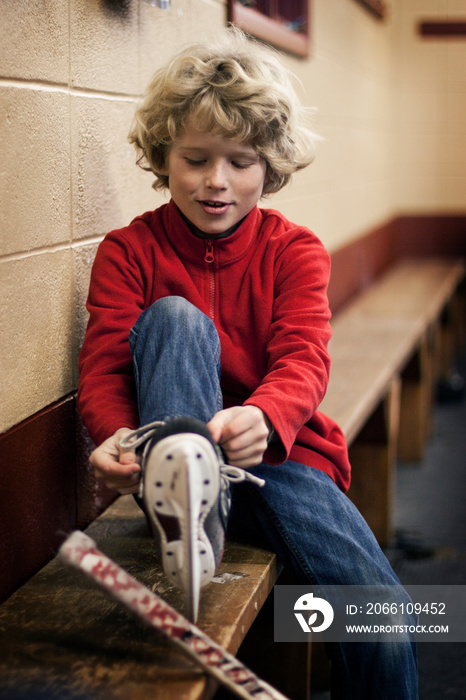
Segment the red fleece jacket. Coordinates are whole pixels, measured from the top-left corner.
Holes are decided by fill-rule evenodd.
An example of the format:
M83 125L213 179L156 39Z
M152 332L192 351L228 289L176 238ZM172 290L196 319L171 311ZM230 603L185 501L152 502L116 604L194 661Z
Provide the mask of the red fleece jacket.
M330 365L327 344L331 334L329 322L330 316L326 292L330 268L329 256L316 236L307 229L290 223L277 211L254 208L234 233L226 238L207 241L193 234L174 203L170 203L136 218L128 227L109 233L99 247L92 272L88 304L90 318L80 358L79 409L92 438L98 445L122 426L133 428L139 426L136 395L128 336L140 313L160 298L171 295L181 295L214 320L221 342L221 383L225 406L251 404L261 408L268 417L280 439L270 444L264 460L273 465L289 459L323 470L331 476L343 491L349 487L350 473L346 442L338 425L317 410L326 390Z

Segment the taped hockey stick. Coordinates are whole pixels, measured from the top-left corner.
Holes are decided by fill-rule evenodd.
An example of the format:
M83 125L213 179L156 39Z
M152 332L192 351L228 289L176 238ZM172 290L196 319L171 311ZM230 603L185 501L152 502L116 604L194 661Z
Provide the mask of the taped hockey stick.
M285 696L268 684L260 679L232 655L211 639L153 592L135 579L122 568L97 549L95 542L81 531L74 531L62 545L58 555L68 564L84 573L147 624L160 631L188 654L209 673L238 696L247 700L288 700Z

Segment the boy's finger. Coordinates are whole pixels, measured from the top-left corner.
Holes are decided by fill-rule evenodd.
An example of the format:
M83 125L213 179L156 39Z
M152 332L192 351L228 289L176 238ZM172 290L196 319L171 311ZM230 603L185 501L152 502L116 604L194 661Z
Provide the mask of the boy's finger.
M250 445L266 440L267 434L258 424L252 424L244 420L238 420L242 417L238 417L238 419L235 419L226 427L222 436L230 449L238 450Z
M109 488L114 488L123 493L122 489L135 489L135 487L139 485L140 478L138 473L123 474L121 473L114 473L110 474L101 475L100 479L101 478Z
M140 469L137 458L134 452L126 451L121 453L119 459L118 464L125 466L131 466L135 467L135 471L138 471ZM137 466L137 470L136 469Z
M244 417L240 411L229 409L225 409L217 414L219 417L220 435L216 440L223 444L239 436L248 430L250 426L249 426L245 416Z
M102 479L106 481L111 480L115 482L122 479L127 479L135 475L138 475L140 471L140 465L133 463L126 465L116 461L107 461L105 464L101 463L95 465L95 474L97 478Z
M137 484L137 485L126 488L120 488L118 489L119 493L123 495L134 494L139 492L139 484Z
M255 431L260 425L260 421L262 414L252 410L253 407L231 407L217 412L207 426L210 430L214 441L223 445L244 435L251 431ZM246 440L250 440L249 436Z
M261 463L262 461L264 450L262 449L255 449L253 450L242 450L235 452L226 451L229 464L243 468L247 468Z
M254 435L254 431L250 429L247 429L241 432L230 434L225 433L221 441L222 447L230 451L235 452L248 448L258 440Z
M208 428L211 433L213 440L218 443L221 440L225 426L227 423L226 412L227 408L216 413L206 427Z

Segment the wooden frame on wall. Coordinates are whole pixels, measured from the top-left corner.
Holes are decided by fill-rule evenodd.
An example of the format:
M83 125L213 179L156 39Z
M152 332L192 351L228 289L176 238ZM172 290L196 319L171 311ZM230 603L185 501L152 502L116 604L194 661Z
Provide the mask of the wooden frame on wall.
M385 0L356 0L376 17L379 19L384 19L386 15L387 11L387 6Z
M228 0L228 20L250 34L288 52L300 56L309 56L310 17L309 0Z

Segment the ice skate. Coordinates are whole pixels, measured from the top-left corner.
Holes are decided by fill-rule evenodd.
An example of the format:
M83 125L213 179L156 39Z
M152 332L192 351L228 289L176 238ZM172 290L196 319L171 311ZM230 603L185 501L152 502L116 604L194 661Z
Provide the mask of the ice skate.
M183 591L187 615L193 622L197 620L201 588L211 581L223 555L226 528L230 506L230 482L248 479L262 485L264 482L245 471L225 464L220 448L215 444L205 424L190 417L181 417L162 423L158 422L141 428L127 436L120 444L123 449L140 447L143 443L141 493L164 571L171 582Z

